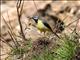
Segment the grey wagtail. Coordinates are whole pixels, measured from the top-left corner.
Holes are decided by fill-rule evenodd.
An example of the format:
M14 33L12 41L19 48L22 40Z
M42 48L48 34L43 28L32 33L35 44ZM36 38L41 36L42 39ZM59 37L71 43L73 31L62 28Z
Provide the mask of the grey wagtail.
M54 35L56 35L59 39L60 37L54 32L53 31L50 26L47 22L46 20L42 20L38 18L40 17L36 16L31 17L33 18L29 18L32 19L35 21L36 25L37 28L42 32L50 31L54 33Z

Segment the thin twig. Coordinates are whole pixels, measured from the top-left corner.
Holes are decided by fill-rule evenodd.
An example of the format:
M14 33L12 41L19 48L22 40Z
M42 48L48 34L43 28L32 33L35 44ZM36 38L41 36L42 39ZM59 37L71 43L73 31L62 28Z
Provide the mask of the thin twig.
M72 22L71 22L66 26L64 27L68 27L72 24L74 23L79 19L76 20Z
M23 9L23 3L22 3L22 5L21 5L21 2L22 0L18 0L16 8L17 8L17 16L18 16L18 21L20 26L20 30L21 30L21 35L25 41L26 39L23 31L22 23L21 23L22 9ZM24 2L24 1L23 2Z
M68 16L67 16L63 19L63 23L67 18Z
M12 32L11 28L10 27L3 16L2 15L3 20L10 31Z
M9 25L11 29L9 30L12 31L12 27L10 23L10 19L7 11L8 19L9 19ZM14 32L12 32L13 37L17 36ZM13 38L13 41L15 39L16 42L20 46L20 44L18 43L16 38ZM10 36L10 32L8 31L9 34ZM11 37L12 38L12 37Z
M4 21L6 25L10 31L12 36L13 36L14 40L15 41L16 41L19 46L19 43L17 41L17 40L14 35L10 27L6 21L5 20L3 16L2 16ZM13 40L13 39L12 38L12 40Z
M10 47L13 48L13 46L7 42L6 43L6 39L3 38L5 37L0 37L0 41L6 44Z
M34 5L35 5L36 11L36 13L38 9L36 4L35 4L35 0L33 0Z
M9 25L11 29L11 32L13 28L12 27L10 21L11 21L9 17L8 11L7 10L7 14L9 21Z
M76 34L76 28L79 21L79 19L77 19L76 25L72 33L74 33L75 32Z
M10 36L15 45L16 48L18 48L18 44L15 40L10 32L8 30L8 33Z
M79 38L80 36L76 31L75 33ZM71 28L68 28L72 31L75 31ZM73 32L70 33L73 34Z
M19 8L22 0L17 0L17 8Z

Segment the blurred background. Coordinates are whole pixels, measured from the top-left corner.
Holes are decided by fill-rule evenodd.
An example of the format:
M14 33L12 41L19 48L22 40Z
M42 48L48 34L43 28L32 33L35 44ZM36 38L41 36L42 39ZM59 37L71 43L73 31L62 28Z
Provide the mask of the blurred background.
M26 37L26 38L30 38L34 41L38 38L43 36L43 34L38 31L38 29L33 26L34 25L35 25L33 21L32 21L27 18L28 16L33 17L31 16L38 15L38 17L40 13L40 17L42 17L46 19L51 24L52 24L52 29L55 31L53 32L59 32L59 35L62 34L66 33L68 36L68 33L71 33L74 29L76 26L76 30L80 36L80 1L72 0L74 1L64 0L66 1L62 0L46 0L48 1L44 0L39 0L41 1L37 0L36 1L32 0L24 0L23 9L22 13L23 13L21 18L21 22L22 22L24 28L23 29L24 33ZM6 22L11 25L12 29L12 30L15 34L17 36L21 36L18 34L22 33L20 31L20 29L18 21L17 11L16 7L17 1L15 0L2 0L1 2L0 0L1 12L0 10L1 16L1 23L0 32L1 30L0 36L4 37L5 40L11 44L12 44L11 38L10 37L8 33L8 30L10 29L7 28L5 23L4 20L4 18ZM1 51L1 60L5 60L5 56L6 58L7 56L9 55L5 53L8 53L10 51L10 47L6 45L6 44L2 42L0 47L2 48ZM56 26L55 24L57 23L54 23L56 21L53 21L53 23L51 23L50 20L50 19L53 20L55 19L50 18L50 16L56 16L56 18L59 18L60 22L60 24L58 28L57 26L54 30L53 28ZM73 59L77 60L79 59L80 60L80 48L78 54L77 52L78 56L78 59L76 58L72 59L75 60ZM65 28L61 26L61 24L64 25L68 26ZM80 44L80 39L78 41ZM28 25L31 23L32 25ZM48 15L48 16L46 15L47 13ZM78 21L78 22L76 21L77 19ZM20 39L18 38L17 38L18 40ZM75 23L72 23L73 22Z

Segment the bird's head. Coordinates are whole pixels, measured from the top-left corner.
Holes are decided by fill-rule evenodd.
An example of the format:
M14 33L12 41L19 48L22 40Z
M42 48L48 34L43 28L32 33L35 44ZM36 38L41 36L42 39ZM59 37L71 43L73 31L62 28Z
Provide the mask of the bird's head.
M37 24L39 17L38 16L33 16L32 18Z

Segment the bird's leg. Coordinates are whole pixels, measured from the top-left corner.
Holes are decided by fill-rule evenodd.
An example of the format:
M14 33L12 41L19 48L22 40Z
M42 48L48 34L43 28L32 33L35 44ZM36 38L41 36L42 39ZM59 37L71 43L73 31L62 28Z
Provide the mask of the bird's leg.
M49 37L50 37L52 33L48 31L46 31L46 36Z
M44 30L43 35L44 33L44 37L46 37L46 32Z
M43 35L41 36L45 37L45 32L44 32L40 30L38 31L40 35Z
M45 37L45 32L43 32L41 31L42 36Z
M43 33L44 37L49 37L50 34L48 34L48 31L44 31Z
M40 31L40 33L41 33L44 38L46 36L45 32L46 33L45 31Z

